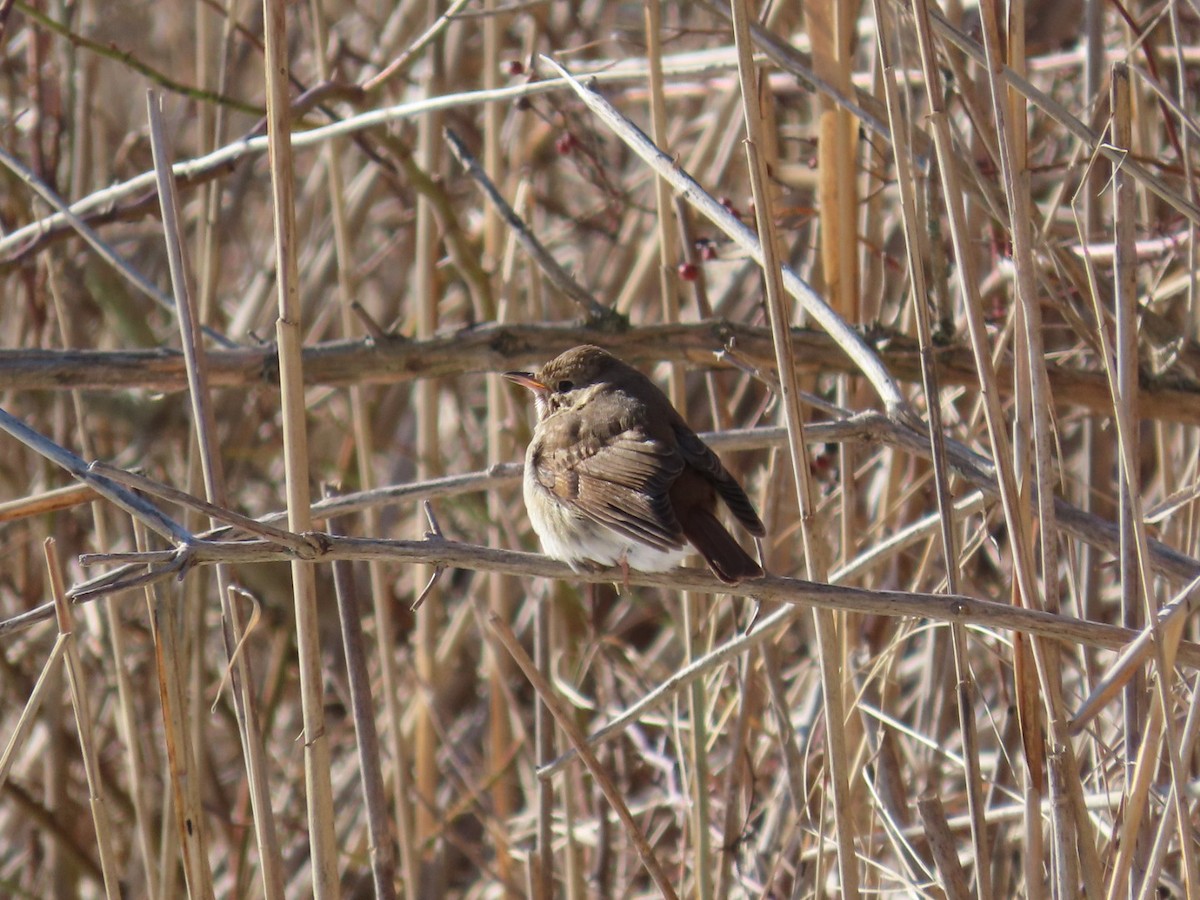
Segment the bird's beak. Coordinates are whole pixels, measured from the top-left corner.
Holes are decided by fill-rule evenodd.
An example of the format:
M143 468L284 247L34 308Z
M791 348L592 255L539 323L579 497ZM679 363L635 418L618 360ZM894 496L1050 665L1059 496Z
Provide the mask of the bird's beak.
M532 373L517 371L504 372L502 376L514 383L533 391L535 394L546 393L550 390L546 385L535 379Z

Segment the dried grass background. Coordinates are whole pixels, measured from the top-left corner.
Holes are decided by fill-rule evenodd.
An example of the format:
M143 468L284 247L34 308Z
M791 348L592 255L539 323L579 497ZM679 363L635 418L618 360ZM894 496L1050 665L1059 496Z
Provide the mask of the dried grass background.
M502 2L284 3L25 3L0 3L2 398L0 625L0 892L6 896L445 897L1183 896L1197 893L1197 628L1191 620L1198 545L1197 153L1200 8L1194 1L1032 3L927 12L923 3ZM520 501L519 466L533 410L496 372L533 366L581 341L598 342L655 375L748 486L768 525L766 581L725 592L707 572L583 580L539 556ZM507 219L450 151L449 128L520 220ZM615 734L539 777L538 768L631 708ZM591 89L667 153L638 155L639 131L604 115ZM309 512L327 485L348 496Z

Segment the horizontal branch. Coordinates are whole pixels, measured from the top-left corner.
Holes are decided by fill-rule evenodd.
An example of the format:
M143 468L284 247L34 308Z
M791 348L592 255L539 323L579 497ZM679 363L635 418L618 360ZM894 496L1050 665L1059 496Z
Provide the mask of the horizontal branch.
M578 343L597 343L638 365L666 362L718 367L715 353L732 340L742 358L767 370L775 364L768 330L719 320L683 324L639 326L617 335L575 324L545 325L487 324L435 336L427 340L369 340L324 343L304 349L304 370L307 383L317 385L387 384L433 377L452 377L502 371L543 361ZM187 389L183 354L173 350L115 351L46 350L0 350L0 390L132 390L171 392ZM273 345L226 350L209 350L210 382L217 387L278 386L278 359ZM1200 425L1200 389L1144 377L1139 389L1139 413L1144 419ZM1099 416L1111 415L1111 396L1102 373L1053 365L1048 372L1056 404L1080 407ZM826 334L804 329L792 330L800 372L815 374L856 372L854 366ZM893 376L902 381L920 382L918 348L908 337L875 335L871 343ZM948 345L935 350L941 384L977 388L978 381L968 349ZM1002 361L997 370L1002 391L1008 391L1013 381L1010 362Z
M726 585L705 569L686 568L664 573L629 572L629 584L725 595L877 616L925 618L948 623L1036 635L1065 642L1117 650L1136 639L1138 631L966 596L873 590L818 583L772 575L735 585ZM310 533L304 559L320 563L338 560L389 561L463 569L525 577L539 577L591 583L621 582L625 576L618 567L576 574L565 564L538 554L485 547L438 539L405 541L349 537ZM179 547L170 563L163 566L161 553L148 556L153 571L164 580L197 565L243 564L294 560L297 554L268 541L222 542L199 541ZM1180 646L1178 661L1200 668L1200 644L1186 643ZM96 564L106 560L101 554L81 558L81 562ZM122 582L108 585L103 595L126 589ZM8 622L0 624L0 637L13 630ZM122 561L132 560L138 554L121 554ZM94 591L82 600L94 598L102 592ZM21 624L33 624L27 616Z

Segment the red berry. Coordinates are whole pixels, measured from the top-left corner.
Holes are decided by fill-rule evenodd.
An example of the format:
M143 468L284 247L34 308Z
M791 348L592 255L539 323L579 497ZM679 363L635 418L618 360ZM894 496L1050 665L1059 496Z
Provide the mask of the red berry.
M560 135L555 142L555 148L558 154L562 156L570 155L577 145L577 141L573 134L567 132Z
M826 453L822 453L813 457L810 466L810 471L815 478L822 482L829 482L835 477L835 467L832 457Z
M702 238L695 241L694 245L700 255L702 261L711 261L717 259L718 253L716 245L711 239L706 238Z
M511 60L504 63L504 71L511 76L518 76L524 74L525 70L524 64L519 60Z
M691 282L696 280L699 274L699 270L697 266L690 262L681 262L677 268L677 274L682 280Z

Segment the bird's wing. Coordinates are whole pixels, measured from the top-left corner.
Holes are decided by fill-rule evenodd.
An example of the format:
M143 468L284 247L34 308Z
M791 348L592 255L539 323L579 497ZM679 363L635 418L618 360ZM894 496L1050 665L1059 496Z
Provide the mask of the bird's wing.
M651 439L638 429L627 429L596 440L577 440L554 450L543 444L542 451L531 461L538 483L562 503L624 535L663 550L679 548L685 543L685 538L672 508L668 493L670 486L683 469L683 459L666 443Z
M711 482L726 505L743 526L750 534L761 537L765 535L765 528L754 507L742 487L725 468L716 454L685 424L678 422L673 425L680 454L684 462L698 471Z

